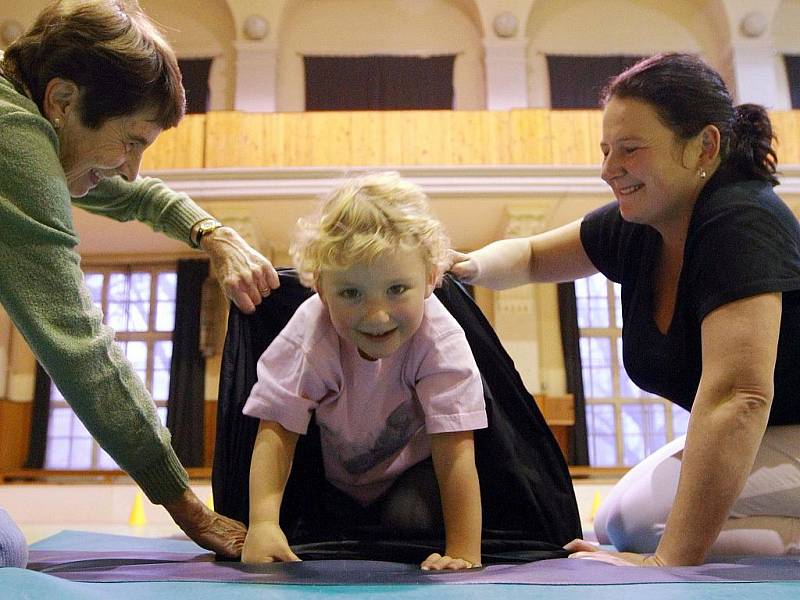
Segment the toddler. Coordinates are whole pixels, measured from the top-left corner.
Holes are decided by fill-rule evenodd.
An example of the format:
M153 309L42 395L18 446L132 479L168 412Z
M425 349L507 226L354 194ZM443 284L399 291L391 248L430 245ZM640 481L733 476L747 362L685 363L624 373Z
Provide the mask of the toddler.
M422 569L464 569L481 565L481 505L472 431L487 426L481 378L462 328L432 293L441 275L449 243L439 222L431 216L424 192L395 173L376 173L345 181L328 195L317 218L300 220L291 252L302 282L318 292L303 303L257 363L258 378L244 407L244 413L261 419L250 471L250 525L241 560L252 563L297 560L279 523L280 507L298 436L306 433L312 412L319 427L325 476L330 489L320 491L320 500L338 520L356 519L401 534L436 539L444 528L445 548L422 561Z

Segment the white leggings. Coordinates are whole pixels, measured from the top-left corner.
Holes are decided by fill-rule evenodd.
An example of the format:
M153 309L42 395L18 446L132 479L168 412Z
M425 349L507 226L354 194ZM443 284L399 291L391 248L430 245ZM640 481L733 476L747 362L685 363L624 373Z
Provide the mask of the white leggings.
M773 555L800 554L800 425L771 427L767 429L750 475L741 494L734 504L729 518L709 554L714 555ZM648 457L628 472L612 490L598 511L594 523L595 532L601 544L613 544L618 550L645 553L653 553L659 542L676 493L685 439L684 436L674 440ZM695 502L702 503L704 498L697 498Z

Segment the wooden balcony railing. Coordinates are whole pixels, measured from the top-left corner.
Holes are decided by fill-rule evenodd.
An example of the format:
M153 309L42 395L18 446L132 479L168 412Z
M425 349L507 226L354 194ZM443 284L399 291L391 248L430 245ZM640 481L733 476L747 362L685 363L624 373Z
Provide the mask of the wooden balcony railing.
M508 111L409 111L266 113L214 112L186 117L177 128L164 132L144 156L142 170L210 168L440 165L596 165L600 163L601 112L597 110L570 110L521 109ZM770 114L778 140L779 164L800 164L800 111L777 111Z

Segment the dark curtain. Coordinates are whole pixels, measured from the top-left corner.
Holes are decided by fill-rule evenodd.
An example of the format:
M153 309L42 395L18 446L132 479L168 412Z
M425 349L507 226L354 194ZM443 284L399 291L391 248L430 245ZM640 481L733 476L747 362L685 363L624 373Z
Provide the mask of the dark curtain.
M209 77L210 67L212 62L212 58L202 58L198 59L181 59L178 61L186 94L186 114L206 113L208 109L210 93L209 84Z
M610 79L638 61L642 57L634 56L591 56L547 55L550 86L551 108L556 109L590 109L599 108L600 94Z
M578 326L576 297L574 282L557 284L561 335L567 383L567 391L574 395L575 407L575 423L570 441L569 455L571 465L589 465L588 443L586 423L586 405L583 386L581 357L580 352L580 335Z
M50 406L51 379L42 366L37 362L34 396L33 401L28 453L25 468L40 469L45 468L46 451Z
M784 59L789 87L790 91L791 105L793 109L800 109L800 55L784 55Z
M204 461L204 390L205 362L199 348L200 328L201 288L209 273L208 263L203 260L180 260L177 269L176 307L167 416L167 426L172 435L172 446L184 466L191 467L202 466Z
M305 56L306 111L346 110L386 110L453 109L453 70L455 55L446 55L426 57L377 55L354 57L332 56Z

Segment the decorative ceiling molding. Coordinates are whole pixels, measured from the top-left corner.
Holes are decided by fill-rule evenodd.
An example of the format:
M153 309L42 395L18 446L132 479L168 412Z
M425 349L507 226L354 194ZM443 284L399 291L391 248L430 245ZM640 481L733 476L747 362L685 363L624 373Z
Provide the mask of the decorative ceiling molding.
M508 197L610 195L608 187L600 178L599 166L550 166L510 165L482 166L440 166L436 167L406 166L371 168L296 167L290 168L243 168L189 169L150 171L144 174L160 178L174 189L188 194L198 200L227 200L313 197L327 192L343 177L371 170L395 170L419 185L431 196L501 196ZM800 194L800 165L781 166L781 185L776 189L780 195Z
M397 166L393 167L380 167L379 170L395 170L419 185L430 195L466 195L501 194L505 196L528 196L532 194L589 194L607 193L608 189L599 177L599 169L595 167L472 166L422 167ZM175 190L185 192L197 199L310 197L325 193L344 177L377 168L330 168L296 167L292 168L197 169L152 171L145 174L162 179Z

